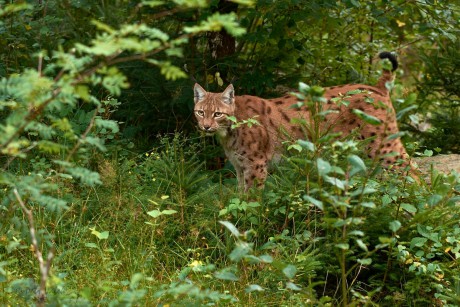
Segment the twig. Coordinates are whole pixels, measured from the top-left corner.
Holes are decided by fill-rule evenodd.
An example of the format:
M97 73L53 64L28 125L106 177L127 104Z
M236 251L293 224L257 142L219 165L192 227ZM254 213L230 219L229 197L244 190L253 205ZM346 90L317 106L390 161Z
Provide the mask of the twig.
M45 100L42 104L35 108L30 108L29 113L25 116L25 120L22 125L17 128L16 129L16 130L10 137L7 141L2 144L0 144L0 149L3 149L8 147L10 143L14 141L14 139L20 135L30 123L31 122L37 118L43 111L57 96L61 91L63 89L59 88L55 90L54 89L52 96Z
M38 57L38 65L37 70L39 74L40 77L44 76L42 75L43 55L41 52Z
M28 209L26 205L22 199L16 188L13 191L13 192L20 205L22 210L27 217L29 224L29 230L31 237L32 243L35 253L35 255L39 263L40 274L40 284L37 295L37 307L45 306L46 296L46 283L49 276L49 273L52 261L54 257L54 247L49 252L46 261L43 258L43 254L39 248L36 233L32 211Z
M74 155L77 150L81 145L86 138L88 134L91 130L94 125L95 120L97 115L99 111L99 108L97 107L94 112L94 114L91 119L89 124L85 131L78 140L77 142L70 152L65 160L66 162L70 161L71 157Z

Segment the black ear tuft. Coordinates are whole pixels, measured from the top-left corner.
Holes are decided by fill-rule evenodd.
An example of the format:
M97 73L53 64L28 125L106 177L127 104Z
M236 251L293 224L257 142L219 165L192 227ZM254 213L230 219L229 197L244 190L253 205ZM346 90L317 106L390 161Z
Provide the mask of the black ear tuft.
M194 90L194 99L195 103L199 102L201 100L205 97L206 93L206 91L197 83L195 83Z
M394 54L390 52L381 52L379 55L380 59L387 59L391 62L392 66L392 71L395 71L398 67L398 62L395 54Z
M230 84L224 91L222 94L222 96L224 100L227 104L233 104L234 102L234 88L232 84Z

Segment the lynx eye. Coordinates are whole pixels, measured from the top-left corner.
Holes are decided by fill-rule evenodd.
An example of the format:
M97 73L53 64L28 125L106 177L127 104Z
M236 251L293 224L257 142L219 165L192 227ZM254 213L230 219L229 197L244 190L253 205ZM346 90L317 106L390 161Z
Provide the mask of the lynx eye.
M196 113L198 116L203 117L204 115L204 111L200 110L197 110Z
M215 112L214 115L214 117L218 118L223 116L223 113L219 112Z

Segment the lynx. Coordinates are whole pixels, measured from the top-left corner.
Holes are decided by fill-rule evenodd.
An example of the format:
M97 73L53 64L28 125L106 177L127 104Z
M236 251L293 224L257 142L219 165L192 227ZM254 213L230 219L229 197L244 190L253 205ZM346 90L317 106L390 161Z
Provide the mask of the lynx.
M262 187L267 176L267 169L269 161L280 154L282 143L286 138L286 133L295 138L305 138L305 133L301 126L292 123L292 119L296 118L309 119L309 113L306 107L298 108L291 107L297 103L297 98L291 95L273 99L265 99L250 95L235 96L234 88L231 84L221 93L206 92L198 83L194 85L194 112L200 129L209 135L217 134L224 149L226 155L235 168L239 186L244 192L255 185ZM392 70L383 70L382 75L375 86L359 84L350 84L325 88L324 96L327 100L323 108L336 111L328 114L321 125L322 129L334 132L341 132L342 136L348 135L354 130L358 130L360 134L359 139L373 138L369 144L369 156L382 159L384 164L388 166L394 164L400 158L407 159L407 154L400 138L387 138L399 131L396 120L395 111L392 105L386 83L393 80L393 72L399 67L395 56L388 52L381 52L378 57L391 61ZM355 114L356 109L366 113L380 120L381 125L372 125L368 124ZM231 129L232 121L227 117L234 117L240 122L254 117L261 125L240 125L236 128ZM349 105L338 104L334 102L351 90L357 93L348 98ZM394 155L387 155L394 152Z

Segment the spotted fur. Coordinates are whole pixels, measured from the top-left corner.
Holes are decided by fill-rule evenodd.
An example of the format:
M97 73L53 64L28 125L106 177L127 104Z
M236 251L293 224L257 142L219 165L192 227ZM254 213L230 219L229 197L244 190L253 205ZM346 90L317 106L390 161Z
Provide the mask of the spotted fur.
M299 125L291 123L291 119L298 118L309 120L310 113L304 108L298 109L290 107L297 102L297 98L290 95L273 99L265 99L250 95L235 96L233 86L229 85L222 93L213 93L205 91L198 83L194 87L195 115L200 129L208 134L217 134L228 158L235 168L240 188L246 191L255 184L262 187L267 175L267 165L280 151L282 141L289 135L295 138L305 138L305 133ZM339 111L329 113L321 125L322 131L340 132L344 135L349 135L353 130L358 130L360 139L372 138L369 147L369 157L380 157L387 166L393 164L400 158L407 159L407 154L399 138L388 139L387 137L398 132L395 113L386 84L394 79L392 73L397 67L397 60L391 53L383 52L379 57L389 59L393 67L392 71L384 70L381 77L375 86L359 84L350 84L325 88L325 97L328 101L323 107ZM233 130L228 116L233 116L239 121L255 118L260 124L249 127L243 124ZM382 124L378 125L367 124L354 113L355 108L379 119ZM341 97L350 91L359 90L359 93L345 99L351 103L347 106L334 103L334 98ZM387 155L393 152L397 155Z

